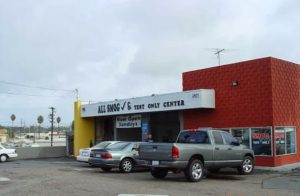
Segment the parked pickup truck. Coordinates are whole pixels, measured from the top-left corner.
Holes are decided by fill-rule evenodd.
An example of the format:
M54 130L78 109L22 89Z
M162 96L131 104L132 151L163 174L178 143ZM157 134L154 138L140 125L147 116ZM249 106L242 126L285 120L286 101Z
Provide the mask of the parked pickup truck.
M223 131L208 129L198 129L196 130L185 130L180 132L175 143L149 143L141 144L139 148L139 159L148 161L146 167L150 167L152 176L160 179L165 177L168 173L168 171L184 171L185 177L192 182L200 181L206 171L216 171L222 168L229 167L236 168L242 174L251 174L254 168L254 153L247 146L243 145L235 138L227 132Z

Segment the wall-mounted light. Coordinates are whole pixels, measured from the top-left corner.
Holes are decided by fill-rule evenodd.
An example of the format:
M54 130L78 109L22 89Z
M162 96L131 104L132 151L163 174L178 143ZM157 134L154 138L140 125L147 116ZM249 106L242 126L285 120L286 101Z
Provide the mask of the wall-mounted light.
M85 112L85 107L84 108L83 106L82 111Z
M233 80L231 84L233 87L236 86L240 85L238 84L240 83L236 80Z

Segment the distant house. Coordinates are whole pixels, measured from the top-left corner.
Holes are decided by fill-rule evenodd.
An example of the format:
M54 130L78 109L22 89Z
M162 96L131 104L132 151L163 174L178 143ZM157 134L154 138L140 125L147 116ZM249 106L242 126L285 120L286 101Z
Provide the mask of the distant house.
M66 136L67 135L63 132L58 132L54 131L53 134L53 138L65 138ZM48 136L50 139L51 135L51 131L48 132Z
M7 129L0 129L0 143L7 143L8 139L8 133Z

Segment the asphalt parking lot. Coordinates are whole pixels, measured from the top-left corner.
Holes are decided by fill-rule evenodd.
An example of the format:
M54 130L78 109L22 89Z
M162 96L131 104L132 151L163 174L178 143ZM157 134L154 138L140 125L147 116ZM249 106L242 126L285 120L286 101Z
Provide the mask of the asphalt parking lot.
M300 195L300 191L287 186L278 186L278 190L275 186L263 186L263 182L275 185L280 182L271 183L273 179L278 179L284 175L274 172L267 172L255 171L253 175L247 176L238 175L235 170L226 170L216 174L210 174L200 182L196 183L187 182L182 174L169 174L164 180L155 180L146 170L139 170L129 174L124 174L114 170L108 173L104 172L99 168L93 168L84 163L80 163L68 158L59 158L55 159L25 160L12 161L0 164L0 195L7 196L13 195L28 196L52 195L58 196L62 195L67 196L92 195L115 196L122 194L137 195L135 194L158 195L183 196L201 195L244 196L248 195L255 196L275 196L279 195L292 196L296 196ZM294 181L298 179L297 174Z

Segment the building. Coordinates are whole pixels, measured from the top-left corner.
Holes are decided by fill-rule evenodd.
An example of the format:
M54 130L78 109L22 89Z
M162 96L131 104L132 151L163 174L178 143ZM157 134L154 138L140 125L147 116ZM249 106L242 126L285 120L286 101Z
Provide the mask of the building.
M0 143L7 143L8 141L8 133L7 129L0 129Z
M188 109L198 109L202 108L211 109L215 109L215 98L213 89L198 89L189 91L149 96L127 99L121 99L108 102L90 103L90 104L75 102L75 116L74 125L75 129L74 134L74 151L76 156L80 148L87 147L104 140L135 141L147 140L148 134L152 133L154 141L161 142L168 142L175 141L179 131L184 128L182 111Z
M241 139L244 143L254 150L256 157L256 164L262 166L278 166L300 161L300 137L297 131L300 127L300 65L274 58L264 58L215 67L187 72L183 73L183 92L121 100L88 104L75 103L75 119L74 150L76 155L80 147L86 147L90 144L106 139L121 140L144 140L148 133L152 134L155 141L164 142L173 141L180 129L192 129L200 127L211 127L224 130Z

